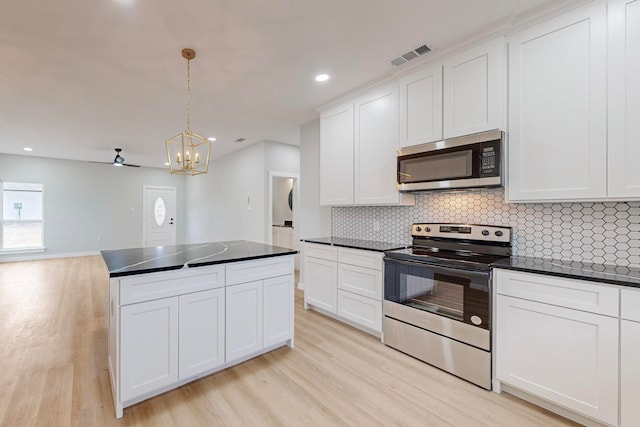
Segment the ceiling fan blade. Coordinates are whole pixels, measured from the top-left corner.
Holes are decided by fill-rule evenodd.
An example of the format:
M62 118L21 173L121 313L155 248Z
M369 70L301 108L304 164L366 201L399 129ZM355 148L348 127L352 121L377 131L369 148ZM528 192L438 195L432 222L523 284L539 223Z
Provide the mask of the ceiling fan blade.
M142 167L139 165L129 164L124 163L121 165L125 166L132 167Z
M89 163L104 164L114 165L113 164L113 162L103 162L93 161L89 161Z

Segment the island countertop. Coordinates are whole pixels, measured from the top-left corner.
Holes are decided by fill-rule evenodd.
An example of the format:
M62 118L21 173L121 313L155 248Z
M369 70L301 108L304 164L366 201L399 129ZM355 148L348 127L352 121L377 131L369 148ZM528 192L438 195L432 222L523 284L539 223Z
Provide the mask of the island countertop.
M297 250L243 240L230 241L151 247L100 251L106 264L110 277L117 277L180 269L192 267L198 267L217 264L296 254Z

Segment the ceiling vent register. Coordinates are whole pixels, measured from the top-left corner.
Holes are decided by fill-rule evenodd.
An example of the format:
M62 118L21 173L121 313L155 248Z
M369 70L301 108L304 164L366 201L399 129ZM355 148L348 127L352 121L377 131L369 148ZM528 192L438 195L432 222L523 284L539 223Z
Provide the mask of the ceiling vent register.
M393 66L399 66L419 57L431 52L432 49L425 44L424 44L390 61Z

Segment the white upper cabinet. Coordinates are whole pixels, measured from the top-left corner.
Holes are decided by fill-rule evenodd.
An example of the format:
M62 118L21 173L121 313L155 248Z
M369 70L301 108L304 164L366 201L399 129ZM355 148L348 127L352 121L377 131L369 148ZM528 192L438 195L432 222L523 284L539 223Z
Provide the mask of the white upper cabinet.
M608 12L609 16L609 33L608 114L608 196L612 198L640 197L640 169L637 164L640 154L640 0L610 0Z
M491 41L467 50L444 61L444 139L495 129L503 129L504 125L505 51L504 37L500 37Z
M400 148L438 141L443 139L442 72L442 65L438 64L426 68L400 79L399 84L399 144Z
M320 205L348 205L354 202L354 116L353 103L347 103L326 111L321 115L320 124L321 129L320 156Z
M542 201L603 199L607 194L607 169L606 52L606 4L600 0L553 18L514 34L509 40L509 120L507 197L509 201Z
M399 194L396 188L396 181L397 165L396 161L398 142L397 86L393 85L372 92L356 100L355 107L355 200L355 204L388 204L399 203Z
M324 111L321 115L320 162L320 201L322 205L386 205L413 204L415 199L413 195L398 192L396 188L397 165L396 160L398 145L398 93L397 84L375 88L352 102Z

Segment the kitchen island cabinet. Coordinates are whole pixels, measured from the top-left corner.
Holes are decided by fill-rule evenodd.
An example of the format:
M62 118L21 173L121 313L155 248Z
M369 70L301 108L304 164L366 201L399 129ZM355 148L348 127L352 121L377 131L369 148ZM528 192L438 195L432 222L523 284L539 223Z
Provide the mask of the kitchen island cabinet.
M293 346L293 330L294 250L244 241L231 241L193 245L184 245L102 252L109 274L109 310L108 365L117 419L123 417L123 408L284 345Z

